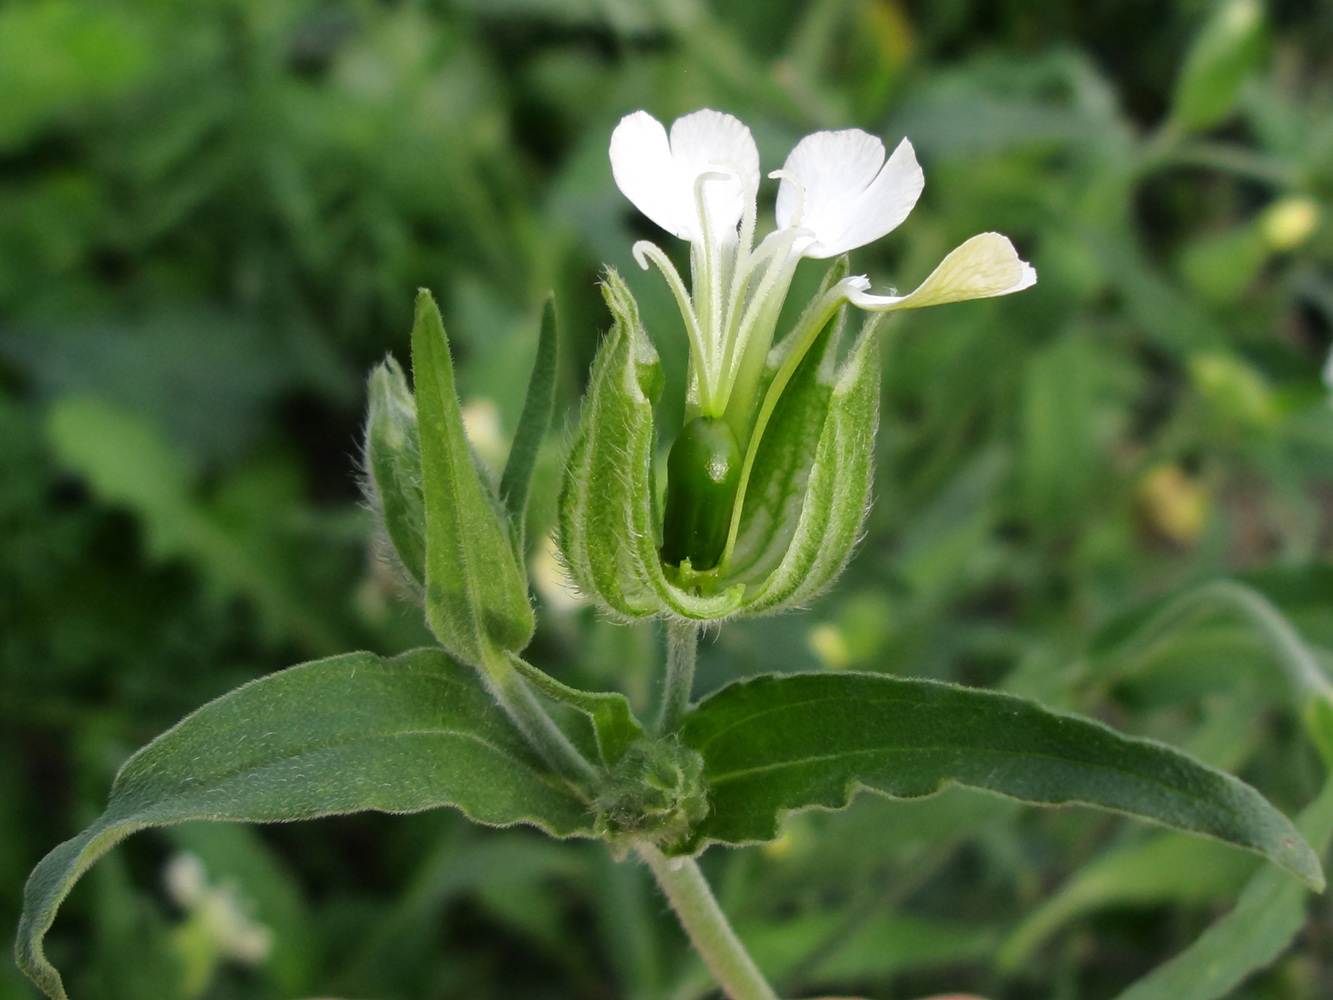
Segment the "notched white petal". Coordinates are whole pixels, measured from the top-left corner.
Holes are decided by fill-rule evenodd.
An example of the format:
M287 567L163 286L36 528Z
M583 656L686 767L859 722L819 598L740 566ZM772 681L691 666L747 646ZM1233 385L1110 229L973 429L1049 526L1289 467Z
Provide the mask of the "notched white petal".
M846 293L848 301L860 308L875 311L923 307L968 300L1011 294L1035 285L1037 278L1036 271L1030 264L1021 260L1011 242L999 233L983 233L971 238L951 252L917 289L905 296L876 296L850 285Z
M622 193L646 216L664 229L682 238L689 238L690 220L693 214L691 190L681 191L666 130L660 122L646 112L638 111L624 117L612 133L609 154L614 178Z
M886 162L884 144L876 137L858 129L814 133L797 144L784 165L775 214L780 227L797 223L816 232L816 238L799 249L805 257L824 258L835 256L877 240L901 224L918 201L925 181L910 142L904 138Z
M701 176L710 175L701 185L702 203L710 233L722 241L735 232L748 200L753 199L759 180L759 155L749 129L735 117L706 108L675 120L669 135L660 122L642 110L624 117L612 134L610 152L613 175L620 190L649 219L680 238L698 242L705 232L695 187Z
M726 176L710 178L701 186L709 233L720 240L733 239L747 202L755 198L759 181L759 154L749 128L733 116L710 109L703 109L677 119L672 125L670 137L671 152L681 178L693 186L701 175L719 173ZM701 234L703 227L701 219L694 228Z

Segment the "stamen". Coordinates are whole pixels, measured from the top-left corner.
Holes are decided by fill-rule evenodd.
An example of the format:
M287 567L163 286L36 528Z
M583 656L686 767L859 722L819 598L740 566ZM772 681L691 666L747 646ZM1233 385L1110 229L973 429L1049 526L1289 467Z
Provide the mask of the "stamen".
M746 173L733 160L728 160L724 163L742 183L744 199L736 266L740 266L742 253L748 254L752 247L757 220L757 187L750 184Z
M769 234L754 253L749 256L742 271L733 282L727 329L727 342L722 365L722 405L727 405L737 369L743 359L745 346L752 334L764 301L770 296L785 271L788 283L799 258L788 253L791 245L800 238L813 235L810 231L797 227L790 227ZM744 294L760 264L768 264L764 278L754 296L750 298L748 305L744 304ZM781 263L773 263L781 255Z
M705 281L705 295L707 310L706 338L710 349L708 356L701 355L700 362L705 368L712 367L715 378L720 373L716 370L720 363L721 345L719 335L721 316L722 271L719 248L715 246L703 187L709 181L730 180L732 175L719 171L703 171L696 177L694 187L696 207L702 229L703 261L702 276Z
M819 332L845 302L845 295L840 282L809 305L789 337L793 338L793 349L786 354L766 393L752 427L740 479L740 486L733 504L732 521L720 564L722 574L726 572L739 530L740 515L743 508L747 483L761 441L778 400L798 366Z
M648 270L650 262L656 265L676 298L692 349L700 360L700 387L701 403L710 406L716 394L715 380L717 372L712 372L713 378L709 378L710 373L704 359L702 336L693 304L681 278L673 264L661 249L650 241L640 240L633 245L632 253L636 261L642 269Z

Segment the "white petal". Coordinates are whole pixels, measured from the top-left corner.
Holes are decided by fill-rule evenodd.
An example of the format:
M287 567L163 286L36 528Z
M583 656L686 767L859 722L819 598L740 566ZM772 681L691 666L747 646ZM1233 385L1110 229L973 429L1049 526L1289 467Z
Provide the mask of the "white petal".
M664 126L642 110L624 117L612 134L610 156L615 182L630 201L651 220L680 238L696 241L703 235L694 186L702 173L717 172L728 174L728 178L706 180L702 186L710 230L721 240L734 233L748 200L757 188L759 175L758 152L748 127L732 116L706 109L679 118L673 123L669 139Z
M910 142L903 140L886 163L883 143L876 137L856 128L842 131L813 133L796 145L785 164L783 170L795 176L803 190L786 177L780 184L775 215L780 228L796 223L815 232L815 240L803 249L804 257L827 258L870 243L896 228L913 209L925 183ZM800 219L794 219L798 203L802 202Z
M1036 270L1019 258L1011 242L998 233L984 233L973 237L950 253L917 289L905 296L875 296L851 286L847 292L848 301L860 308L875 311L922 307L967 300L1011 294L1033 286L1037 279Z
M609 154L614 178L622 193L646 216L664 229L687 240L692 231L691 220L694 216L692 191L682 191L674 164L666 130L656 119L644 111L638 111L624 117L612 133Z
M705 181L703 189L709 225L713 232L721 236L734 232L742 217L747 200L754 197L759 183L759 154L750 130L734 116L708 109L704 109L677 119L672 125L670 138L671 152L682 182L688 184L692 204L696 177L710 171L728 173L730 178Z

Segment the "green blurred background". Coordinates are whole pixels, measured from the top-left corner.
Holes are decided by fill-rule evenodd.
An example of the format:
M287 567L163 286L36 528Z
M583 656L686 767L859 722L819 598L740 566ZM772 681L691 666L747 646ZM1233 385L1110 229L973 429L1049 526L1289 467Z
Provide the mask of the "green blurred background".
M1041 277L1023 296L901 315L887 332L876 497L863 545L840 584L807 613L723 629L704 648L698 692L753 670L866 668L999 687L1170 741L1243 776L1290 813L1309 801L1324 777L1263 637L1236 615L1212 615L1138 657L1116 652L1146 606L1222 574L1240 576L1278 604L1323 659L1333 646L1333 410L1321 374L1333 332L1333 10L1321 0L914 0L6 0L0 4L0 929L12 936L27 870L101 810L112 773L128 754L202 702L268 670L353 647L392 653L428 641L419 617L372 555L357 483L364 372L388 350L405 359L414 289L433 288L443 307L477 451L499 462L514 428L544 293L555 288L563 325L561 409L567 426L606 316L595 283L605 262L627 274L677 386L685 343L666 287L632 265L634 238L674 243L635 213L613 186L605 150L618 117L642 106L665 120L706 105L731 112L752 126L767 171L809 130L855 126L915 144L928 181L921 204L897 233L852 257L878 283L912 287L957 242L983 229L1008 233ZM703 998L709 983L643 872L591 844L551 842L528 830L482 831L446 811L407 818L364 816L263 829L193 825L135 838L95 867L62 912L49 947L78 998ZM778 844L704 858L740 931L785 994L854 993L886 1000L966 988L998 1000L1110 998L1228 909L1256 862L1232 850L1078 810L1039 813L979 795L952 792L915 805L862 798L846 813L798 816ZM531 659L567 681L652 701L660 650L653 626L613 626L565 597L543 544L564 434L551 435L529 534L541 620ZM1293 950L1234 996L1302 1000L1333 994L1333 911L1318 899ZM35 995L8 962L0 964L0 999ZM203 864L184 888L183 850Z

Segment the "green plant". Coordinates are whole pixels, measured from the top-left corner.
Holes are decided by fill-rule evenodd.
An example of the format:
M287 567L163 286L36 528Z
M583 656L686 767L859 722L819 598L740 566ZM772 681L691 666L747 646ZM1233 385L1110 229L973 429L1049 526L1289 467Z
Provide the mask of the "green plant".
M631 293L613 270L604 284L614 326L600 348L560 487L558 543L573 582L611 616L664 619L668 650L660 718L645 726L622 694L571 689L521 658L535 630L524 556L524 517L539 444L551 419L558 333L549 306L515 442L497 485L474 455L464 427L443 321L429 293L419 293L412 337L413 387L391 358L371 375L365 464L386 547L440 645L389 659L356 652L304 664L247 684L201 708L135 755L119 772L104 815L42 860L28 882L18 944L19 965L51 997L64 998L63 983L41 946L62 899L93 861L135 830L194 819L269 822L364 810L405 813L451 805L483 825L531 824L553 836L603 839L618 858L635 852L651 869L705 963L733 1000L767 1000L775 994L728 924L693 858L710 844L744 845L774 841L786 816L806 808L842 809L861 788L896 798L925 798L954 783L1037 804L1083 803L1229 842L1264 856L1314 890L1323 889L1322 867L1307 838L1324 848L1333 825L1327 793L1296 827L1249 786L1174 749L1018 697L942 683L866 673L760 674L690 703L701 624L792 609L829 586L846 564L866 515L878 395L877 321L868 321L850 346L842 344L847 305L874 313L1015 293L1037 280L1006 238L988 232L962 243L912 294L876 296L838 260L790 331L775 336L797 258L833 258L883 235L907 217L922 185L909 143L885 161L883 145L859 130L815 133L796 147L779 176L777 230L754 248L758 156L743 125L728 116L699 111L666 130L642 112L624 119L611 140L618 184L650 218L691 242L692 282L689 292L662 250L641 242L634 255L664 272L691 341L684 420L669 454L664 499L657 486L657 406L666 380ZM1329 685L1300 642L1244 591L1239 604L1277 638L1319 746L1333 756ZM1299 902L1274 872L1261 873L1238 909L1263 915Z

